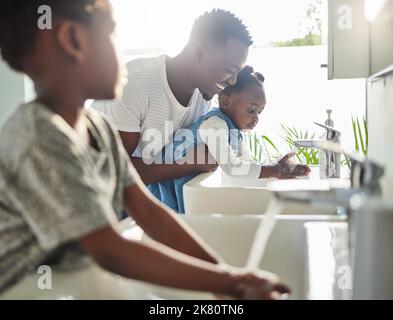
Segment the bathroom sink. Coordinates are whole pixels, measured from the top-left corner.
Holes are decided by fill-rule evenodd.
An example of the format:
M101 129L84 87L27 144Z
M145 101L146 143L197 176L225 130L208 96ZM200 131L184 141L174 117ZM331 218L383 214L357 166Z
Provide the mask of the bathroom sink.
M267 188L267 184L275 179L258 179L234 178L227 176L220 168L212 173L206 173L199 175L184 185L183 190L185 209L186 215L203 214L215 213L236 215L241 214L249 214L253 215L264 214L268 204L273 195ZM304 215L311 214L328 215L333 214L336 210L336 206L327 204L323 207L309 204L289 201L285 203L282 214L295 215Z
M174 289L153 285L120 277L105 271L92 263L89 267L71 272L66 272L54 269L52 273L52 290L41 290L36 286L40 274L29 275L5 295L0 297L2 299L214 299L211 294ZM293 215L282 215L277 217L277 224L267 244L266 251L259 268L278 274L292 289L292 299L304 299L308 298L307 287L307 241L305 223L318 222L341 223L342 219L336 216L305 215L301 216ZM257 227L264 216L251 215L245 216L212 214L214 215L191 215L182 217L207 243L223 257L226 262L232 265L241 267L245 266ZM135 223L128 219L122 222L120 229L124 237L145 242L151 241Z
M283 281L291 287L292 291L291 299L308 299L307 240L305 223L318 222L342 223L343 219L336 216L304 215L281 215L276 217L277 223L268 242L264 256L260 265L261 269L273 272L279 275ZM258 226L263 216L251 215L247 216L233 215L202 215L184 216L185 221L229 264L243 268L246 264L250 249ZM167 299L204 299L209 296L183 291L156 287L152 290L154 295Z
M276 217L277 223L267 244L265 254L259 267L264 270L270 271L279 275L283 281L291 287L292 291L291 299L307 299L309 295L308 288L308 277L307 236L305 224L309 223L324 222L334 224L343 223L343 218L335 216L307 215L281 215ZM264 216L250 215L245 216L212 214L213 215L194 215L184 216L184 220L229 264L240 267L245 267L250 249L253 242L256 230ZM152 295L164 299L205 299L214 298L210 295L149 285ZM124 233L126 237L128 232L136 232L135 228L141 230L136 226L129 228L125 227ZM150 241L147 237L142 236L143 241Z
M144 283L132 280L129 280L106 271L99 267L95 264L91 262L90 266L78 270L70 271L64 271L53 268L52 273L51 288L45 289L39 289L38 284L40 278L43 274L34 273L27 276L15 286L2 295L0 295L0 300L120 300L143 299L151 299L155 298L151 294L151 288L147 287Z

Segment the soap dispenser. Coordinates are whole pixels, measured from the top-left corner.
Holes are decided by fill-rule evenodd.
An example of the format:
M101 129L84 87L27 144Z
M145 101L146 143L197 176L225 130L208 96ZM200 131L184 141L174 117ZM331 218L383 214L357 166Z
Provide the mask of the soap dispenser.
M319 155L320 177L321 179L334 178L340 178L341 159L340 155L320 150ZM334 128L334 122L331 117L332 109L327 109L327 118L324 123L324 125L318 123L314 123L326 129L326 133L324 134L322 139L325 140L340 143L340 137L341 133Z

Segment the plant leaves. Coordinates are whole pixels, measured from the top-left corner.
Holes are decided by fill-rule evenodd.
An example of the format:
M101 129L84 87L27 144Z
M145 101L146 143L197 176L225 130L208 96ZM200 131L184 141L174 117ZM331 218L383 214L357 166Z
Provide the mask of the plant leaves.
M358 131L359 137L359 139L361 147L363 154L365 154L366 153L364 141L362 131L359 120L358 118L356 119Z
M351 117L352 119L352 124L354 136L355 144L355 149L358 153L359 149L359 145L357 135L357 130L355 121L353 116Z
M270 138L269 139L266 135L262 135L262 139L267 141L278 153L279 151L275 145Z
M366 150L365 154L367 157L368 151L368 130L367 121L364 115L363 118L363 123L364 127L365 137L366 143L365 141L366 146Z

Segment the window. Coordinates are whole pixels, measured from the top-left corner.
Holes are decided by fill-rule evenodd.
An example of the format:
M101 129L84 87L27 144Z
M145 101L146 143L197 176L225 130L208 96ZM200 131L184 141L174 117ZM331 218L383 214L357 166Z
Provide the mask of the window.
M327 16L327 0L195 0L191 1L177 0L146 0L140 1L112 0L118 25L118 46L128 60L136 57L161 54L176 55L186 43L194 20L204 12L216 8L229 10L241 18L248 27L256 43L250 51L248 63L265 75L266 80L267 106L261 116L256 132L266 134L283 150L286 145L282 138L281 123L312 132L320 136L323 132L313 122L324 122L327 117L325 109L333 109L332 117L336 127L342 130L343 145L352 149L354 144L351 120L351 114L362 117L365 113L366 95L366 83L364 79L327 81L327 68L321 68L321 64L327 64L326 30ZM318 45L308 46L300 46L309 40L306 35L316 34L320 36Z

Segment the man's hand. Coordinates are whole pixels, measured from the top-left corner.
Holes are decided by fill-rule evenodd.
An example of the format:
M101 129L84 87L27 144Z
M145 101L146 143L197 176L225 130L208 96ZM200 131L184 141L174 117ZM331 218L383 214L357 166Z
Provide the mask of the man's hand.
M304 176L309 174L310 172L310 168L306 165L297 165L292 162L291 161L291 157L292 158L296 155L293 151L284 156L274 167L275 174L274 176L279 179L291 179L295 178L299 176Z
M207 146L204 144L200 144L195 147L195 148L190 150L187 154L185 159L185 163L190 164L195 164L197 171L204 172L209 172L214 171L216 170L218 166L215 159L213 157L210 153Z

